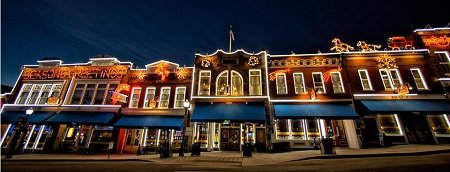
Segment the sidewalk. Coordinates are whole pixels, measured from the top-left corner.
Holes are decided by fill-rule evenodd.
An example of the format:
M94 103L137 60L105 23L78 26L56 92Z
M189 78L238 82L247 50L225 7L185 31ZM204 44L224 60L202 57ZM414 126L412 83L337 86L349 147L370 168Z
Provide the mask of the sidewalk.
M281 153L253 153L253 157L243 157L241 152L224 152L220 151L210 152L202 152L201 156L191 157L189 153L185 153L185 157L178 157L178 154L173 154L173 157L163 159L159 158L159 154L144 155L126 154L111 154L109 158L107 154L95 155L67 154L34 154L14 155L12 159L5 159L2 155L2 161L79 161L144 161L162 164L194 165L197 166L207 166L211 165L218 166L255 166L260 165L275 164L283 162L308 160L309 159L322 159L345 158L383 157L384 156L397 156L420 155L440 153L450 153L450 145L401 145L384 148L356 149L344 148L336 148L336 155L322 155L319 150L315 150L297 151Z

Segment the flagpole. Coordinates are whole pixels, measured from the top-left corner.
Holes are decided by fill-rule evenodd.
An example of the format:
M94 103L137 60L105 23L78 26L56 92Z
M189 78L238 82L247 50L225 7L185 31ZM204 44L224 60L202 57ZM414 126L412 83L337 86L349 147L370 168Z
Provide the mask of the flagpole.
M230 25L229 38L229 51L231 54L232 40L232 25Z

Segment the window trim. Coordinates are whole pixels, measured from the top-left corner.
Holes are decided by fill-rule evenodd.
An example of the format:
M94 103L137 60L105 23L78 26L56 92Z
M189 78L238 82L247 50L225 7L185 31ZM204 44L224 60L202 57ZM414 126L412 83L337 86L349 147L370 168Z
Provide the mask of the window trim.
M144 100L143 108L150 109L148 108L152 108L150 106L146 106L146 104L148 105L150 100L147 99L147 96L149 92L149 90L153 89L155 93L154 96L156 96L156 87L152 86L148 86L147 88L146 86L146 90Z
M373 91L373 89L369 75L368 70L366 69L359 69L358 72L362 88L363 88L363 91ZM365 89L364 86L363 80L361 76L361 72L365 72L364 73L366 76L368 81L369 87L369 89Z
M132 87L132 90L129 102L129 108L139 108L139 102L142 91L142 87ZM133 96L135 92L135 89L139 89L139 94L137 102L135 107L132 106Z
M198 90L197 95L200 96L210 96L211 92L210 94L211 86L211 71L209 70L200 70L199 74L198 85ZM202 76L205 77L209 77L208 92L208 94L206 95L200 95L201 89L201 85L202 73L209 73L209 76Z
M103 95L103 99L102 104L93 104L95 97L91 100L91 104L89 105L111 105L106 103L109 101L107 100L108 96L108 92L111 91L111 85L114 84L119 85L120 83L120 81L116 80L100 81L86 80L79 80L74 82L74 85L71 90L71 91L67 93L70 94L68 98L69 99L68 104L69 105L82 105L82 103L86 89L87 85L90 84L95 83L96 85L95 90L93 94L95 96L97 91L98 85L101 84L106 84L107 86L106 90L105 88L105 93L107 94ZM72 104L73 97L76 90L76 86L81 83L84 84L84 85L80 99L80 102L77 104Z
M163 87L161 87L160 95L159 99L158 108L164 109L168 109L169 107L170 101L170 97L171 87L167 86ZM169 89L168 100L167 98L168 103L167 107L161 107L161 100L164 88L165 89L169 88L167 89Z
M397 76L399 80L401 86L403 83L403 82L400 74L398 69L392 69L388 70L390 72L388 72L391 79L391 83L395 84L394 83L394 80L392 76L392 71L396 71L396 72L398 76ZM392 88L396 89L397 87L396 85L392 85L395 86Z
M330 72L330 78L332 83L333 91L335 94L340 94L345 93L344 83L343 82L341 73L336 71L337 72ZM337 73L339 77L339 81L341 85L342 89L342 92L336 92L336 90L334 88L334 84L333 86L334 82L333 84L332 74L334 74Z
M413 77L415 83L418 90L429 90L429 89L424 77L423 76L422 72L421 72L420 68L411 68L410 70ZM419 88L419 87L416 81L416 77L415 79L414 76L413 71L415 70L419 73L420 79L425 88Z
M228 81L229 79L229 75L228 70L225 70L223 71L217 75L215 85L216 85L215 94L216 96L220 96L218 94L219 87L218 82L220 77L225 74L226 78L226 88L224 89L227 89L226 92L227 95L224 96L228 96L229 95L228 90L228 88L230 84ZM221 96L223 96L222 94Z
M27 85L31 85L31 87L29 91L29 93L26 98L24 104L26 104L28 100L28 96L29 97L33 87L33 84L23 84L19 92L18 96L17 96L14 104L18 104L19 103L19 99L24 90L25 86Z
M294 72L293 74L294 86L294 90L295 94L307 94L305 84L304 76L303 72ZM303 93L301 93L297 92L296 83L295 75L297 74L301 74L302 79Z
M286 74L284 73L277 73L276 76L276 85L277 95L287 95L288 93L286 79ZM284 83L283 84L285 88L285 93L279 93L278 90L279 90L278 87L278 77L279 75L283 75L284 79Z
M326 94L326 88L325 86L322 72L312 72L313 82L314 89L316 89L316 84L315 86L316 81L314 79L314 74L320 74L322 86L324 91L322 92L324 93L318 92L316 93L319 94Z
M262 95L262 73L260 69L250 69L249 72L249 95L251 96L258 95ZM260 90L258 94L252 94L253 88L251 86L251 77L253 76L257 76L259 77L259 81L260 85L259 84L260 89L258 90ZM254 72L252 71L256 71L260 73L257 75L252 75L251 72Z
M183 103L186 99L186 94L187 90L186 86L177 86L175 90L174 103L173 108L176 109L180 109L184 108L183 104L182 103L180 107L176 107L177 102L178 100L177 101L178 89L180 88L184 88L184 94L183 94L184 96L182 100ZM169 94L169 100L170 98L170 92Z

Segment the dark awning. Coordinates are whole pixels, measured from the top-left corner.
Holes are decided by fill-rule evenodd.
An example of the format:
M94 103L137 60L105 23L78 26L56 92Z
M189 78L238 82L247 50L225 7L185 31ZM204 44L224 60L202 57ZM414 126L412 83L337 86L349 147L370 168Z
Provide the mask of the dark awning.
M80 111L82 112L68 111L63 111L61 112L56 114L49 118L46 122L53 123L66 123L87 124L108 124L112 119L115 115L115 112L86 112Z
M276 119L296 119L313 118L346 119L358 118L358 115L350 105L346 104L291 104L287 105L274 105L275 115Z
M264 104L196 104L191 120L195 122L224 122L225 120L229 120L232 122L265 122L266 120L265 109Z
M114 126L119 127L140 127L138 128L145 127L149 128L166 129L176 129L180 130L183 126L183 117L181 116L174 117L170 116L163 116L141 115L123 115L114 125Z
M450 113L450 103L444 100L440 101L434 100L362 100L361 102L367 109L371 113L388 113L409 112L413 112L444 113Z
M23 111L5 111L7 112L2 112L1 117L1 122L4 123L13 123L18 121L20 117L21 118L26 118L27 114ZM54 114L56 112L40 111L34 111L33 114L30 115L27 121L27 122L32 123L41 123L48 118Z

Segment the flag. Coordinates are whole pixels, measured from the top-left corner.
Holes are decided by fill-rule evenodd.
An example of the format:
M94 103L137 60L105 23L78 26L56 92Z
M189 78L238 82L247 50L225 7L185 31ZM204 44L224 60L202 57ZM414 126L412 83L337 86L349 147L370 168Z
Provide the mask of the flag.
M230 39L233 41L235 41L234 35L231 28L230 29L229 33L230 35Z

